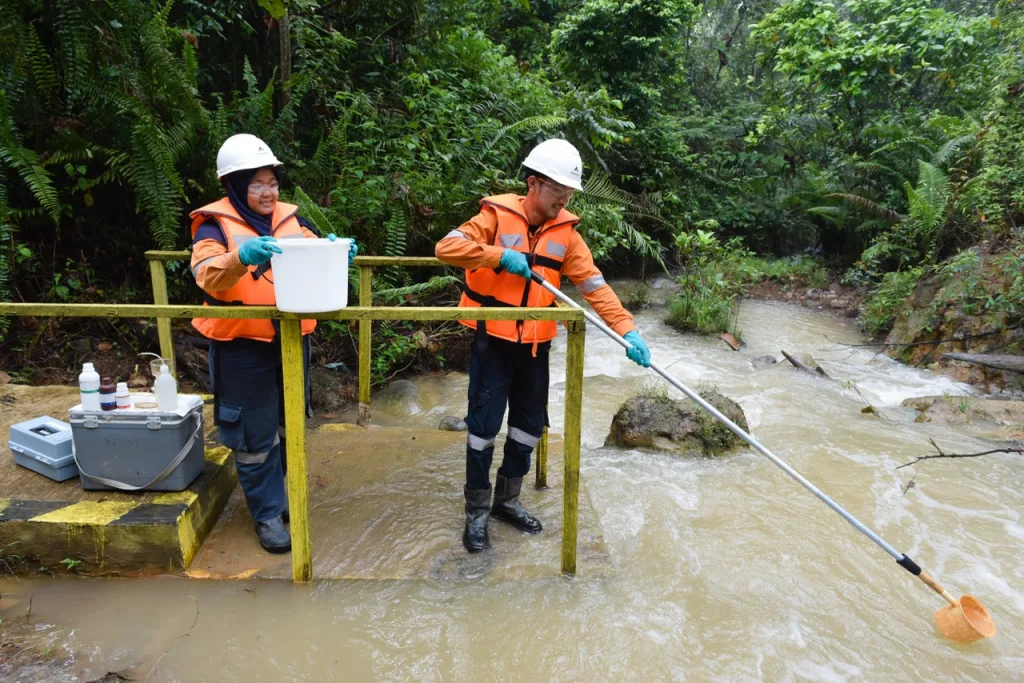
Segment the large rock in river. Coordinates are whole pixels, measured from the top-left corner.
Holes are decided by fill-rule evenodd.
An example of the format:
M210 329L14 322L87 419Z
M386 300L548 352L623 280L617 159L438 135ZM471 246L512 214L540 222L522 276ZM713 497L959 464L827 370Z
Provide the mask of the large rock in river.
M629 399L621 406L613 419L605 445L635 448L653 448L685 455L718 455L744 442L690 399L673 400L667 397L638 396ZM749 430L743 412L737 403L715 391L701 392L702 397L744 430Z

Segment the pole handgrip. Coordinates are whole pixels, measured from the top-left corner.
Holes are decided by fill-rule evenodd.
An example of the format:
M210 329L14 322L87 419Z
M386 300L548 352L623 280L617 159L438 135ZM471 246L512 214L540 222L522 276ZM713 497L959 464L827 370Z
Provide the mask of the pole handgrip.
M952 605L956 606L959 604L957 600L947 592L945 588L939 584L927 571L922 571L918 577L926 585L945 599Z
M915 576L919 576L922 572L922 569L907 555L903 554L901 558L896 562L902 567Z

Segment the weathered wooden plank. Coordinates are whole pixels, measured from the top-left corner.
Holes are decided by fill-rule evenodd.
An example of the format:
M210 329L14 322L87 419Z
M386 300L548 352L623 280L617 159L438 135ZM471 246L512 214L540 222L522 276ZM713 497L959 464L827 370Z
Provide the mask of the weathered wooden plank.
M1024 373L1024 356L1004 354L965 353L959 352L951 352L942 354L944 358L951 359L998 369L1020 373Z
M375 267L386 266L415 267L438 267L446 265L435 257L418 257L360 256L355 258L353 262L353 266L371 266ZM188 260L192 254L188 251L184 250L165 251L159 250L151 250L144 253L147 259L153 261L165 261Z
M171 323L169 318L157 318L158 337L162 356L169 366L172 375L176 374L176 367L171 330ZM168 305L168 295L166 279L166 273L163 261L151 260L149 263L150 267L154 301L156 305Z
M161 250L151 250L145 252L146 259L152 261L166 261L189 260L191 256L190 252L186 250L171 250L167 251Z
M358 384L359 404L357 422L360 426L367 427L370 421L371 379L372 329L372 321L362 321L359 325L359 346L358 359L359 367ZM372 266L360 265L359 269L360 277L359 302L361 307L372 307Z
M312 318L323 320L398 320L421 321L496 320L531 320L582 321L584 316L579 310L560 308L510 308L402 307L351 307L334 312L297 314L282 312L275 307L263 306L199 306L132 304L56 304L0 302L0 315L35 317L176 318L206 317L211 318L271 319L290 320Z
M561 573L567 576L575 575L577 567L579 481L582 423L583 374L585 351L585 326L582 322L569 324L566 358L566 381L564 399L564 444L563 517Z
M312 580L312 560L309 525L307 466L307 455L305 447L305 409L304 364L301 328L299 321L283 321L281 326L282 369L285 410L285 439L287 450L289 475L287 479L292 543L292 557L293 579L295 583L306 583Z

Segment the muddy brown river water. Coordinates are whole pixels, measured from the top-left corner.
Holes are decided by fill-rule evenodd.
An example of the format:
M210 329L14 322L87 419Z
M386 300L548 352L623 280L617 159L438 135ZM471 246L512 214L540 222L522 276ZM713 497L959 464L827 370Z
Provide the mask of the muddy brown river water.
M32 595L31 629L49 649L50 664L0 667L0 676L25 681L89 681L115 670L149 681L500 681L1024 681L1024 459L1006 454L965 460L934 460L896 471L894 467L930 451L929 437L952 452L987 451L992 428L914 423L915 412L898 404L910 396L970 393L968 387L835 342L858 343L862 338L851 323L785 304L746 301L741 307L740 326L746 346L737 354L715 339L680 334L661 324L662 309L643 311L637 321L658 362L691 386L713 385L742 405L754 435L895 546L932 571L954 594L970 592L988 607L1000 631L996 639L962 647L942 640L931 618L943 602L764 458L746 448L717 459L685 459L666 454L602 448L612 415L624 399L657 382L626 359L619 347L592 329L587 338L582 474L611 556L612 576L521 581L451 580L318 582L304 587L281 582L153 580L2 580L4 629L23 616ZM420 395L412 408L400 402L375 405L374 422L435 428L440 418L464 410L466 377L456 374L415 380ZM780 365L754 370L750 359L782 350L811 353L837 381L829 382ZM552 362L552 431L561 430L565 345L557 343ZM861 414L864 404L851 382L883 415Z

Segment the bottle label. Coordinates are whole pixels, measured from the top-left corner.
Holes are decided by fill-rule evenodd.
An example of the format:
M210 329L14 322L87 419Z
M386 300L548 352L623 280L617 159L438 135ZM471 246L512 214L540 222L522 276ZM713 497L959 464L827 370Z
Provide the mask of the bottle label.
M96 394L100 393L98 388L96 389L80 389L80 393L85 394Z

